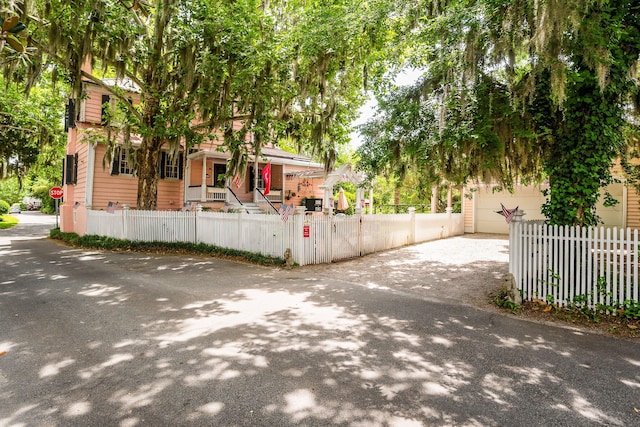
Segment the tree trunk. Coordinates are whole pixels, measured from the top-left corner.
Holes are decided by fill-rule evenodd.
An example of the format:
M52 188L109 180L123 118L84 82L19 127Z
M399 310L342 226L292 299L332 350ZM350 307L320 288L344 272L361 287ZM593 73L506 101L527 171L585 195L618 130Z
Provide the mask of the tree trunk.
M400 194L401 192L400 188L396 188L394 191L394 199L395 209L395 213L399 213L400 198Z
M160 149L162 146L162 140L158 137L144 137L138 153L138 183L137 208L143 210L157 210L158 173L158 160Z
M438 211L438 197L439 187L437 186L433 186L432 188L431 203L431 213L437 213Z
M149 134L144 136L140 147L137 156L138 189L137 198L137 208L144 210L157 210L158 173L158 163L159 153L164 141L160 136L154 135L156 126L157 118L161 116L160 111L160 103L158 98L155 94L160 92L159 87L161 86L158 80L158 76L151 67L148 71L145 79L150 87L154 88L154 91L142 92L142 99L144 107L142 120L144 127Z

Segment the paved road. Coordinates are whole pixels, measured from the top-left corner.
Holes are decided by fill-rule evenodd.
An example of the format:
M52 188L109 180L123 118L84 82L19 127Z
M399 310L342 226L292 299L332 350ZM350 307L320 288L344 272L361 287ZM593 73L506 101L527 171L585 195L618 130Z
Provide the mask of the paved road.
M438 301L408 289L374 287L325 275L319 270L312 276L303 269L285 271L208 258L101 252L70 249L47 240L13 240L0 246L0 352L7 352L0 359L0 426L214 426L380 426L481 425L628 426L640 423L640 344L517 320L446 300Z
M49 235L49 230L56 226L56 216L43 214L36 211L26 211L19 214L12 215L19 220L18 224L10 229L0 230L0 245L8 245L11 241L39 239Z

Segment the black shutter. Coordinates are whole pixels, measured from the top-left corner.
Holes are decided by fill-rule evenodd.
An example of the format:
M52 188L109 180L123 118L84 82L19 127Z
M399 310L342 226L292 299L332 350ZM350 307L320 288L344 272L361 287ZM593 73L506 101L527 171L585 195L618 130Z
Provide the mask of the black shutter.
M165 178L165 168L167 160L167 153L163 151L160 152L159 161L159 166L160 178L163 179Z
M113 157L111 175L119 175L120 167L120 159L121 147L116 147L114 150Z
M180 153L179 156L178 160L179 162L178 167L179 167L178 171L179 173L178 177L181 181L183 179L184 163L184 157L183 153Z
M101 112L101 122L104 126L104 124L108 124L108 111L110 99L110 95L102 95Z
M75 184L77 183L78 173L78 153L75 153L74 158L73 180L73 184Z
M74 154L67 154L65 159L64 166L65 164L64 171L64 179L63 184L75 184L74 178L75 158Z
M65 107L65 132L67 132L70 128L74 128L76 127L75 122L75 104L73 100L69 98L68 102Z
M254 189L254 169L255 168L251 167L249 169L249 191L253 191Z

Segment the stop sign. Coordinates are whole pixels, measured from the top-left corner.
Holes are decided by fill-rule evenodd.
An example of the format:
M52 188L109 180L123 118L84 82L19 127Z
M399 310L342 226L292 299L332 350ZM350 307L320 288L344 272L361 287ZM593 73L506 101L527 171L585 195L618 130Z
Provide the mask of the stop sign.
M52 187L49 192L50 196L54 199L59 199L63 197L63 189L60 187Z

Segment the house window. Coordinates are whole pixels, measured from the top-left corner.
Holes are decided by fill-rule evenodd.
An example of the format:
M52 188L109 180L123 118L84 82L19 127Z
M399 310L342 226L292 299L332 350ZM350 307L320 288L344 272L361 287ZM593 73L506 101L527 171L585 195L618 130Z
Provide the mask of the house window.
M220 188L224 188L226 181L226 164L214 164L213 167L214 174L213 177L213 185Z
M111 172L112 175L133 175L133 169L130 161L129 160L129 155L127 151L121 147L116 147L114 151L112 167Z
M160 171L160 178L165 179L182 179L183 165L183 153L178 153L172 156L170 153L164 151L160 153L159 165Z
M164 178L173 178L177 179L179 177L179 173L178 156L167 156L164 166Z
M120 151L119 156L119 174L124 175L132 175L133 173L132 167L131 167L126 150L118 150Z
M109 95L102 95L101 100L102 101L101 106L101 124L104 125L109 124L110 118L110 113L109 111L111 99Z

